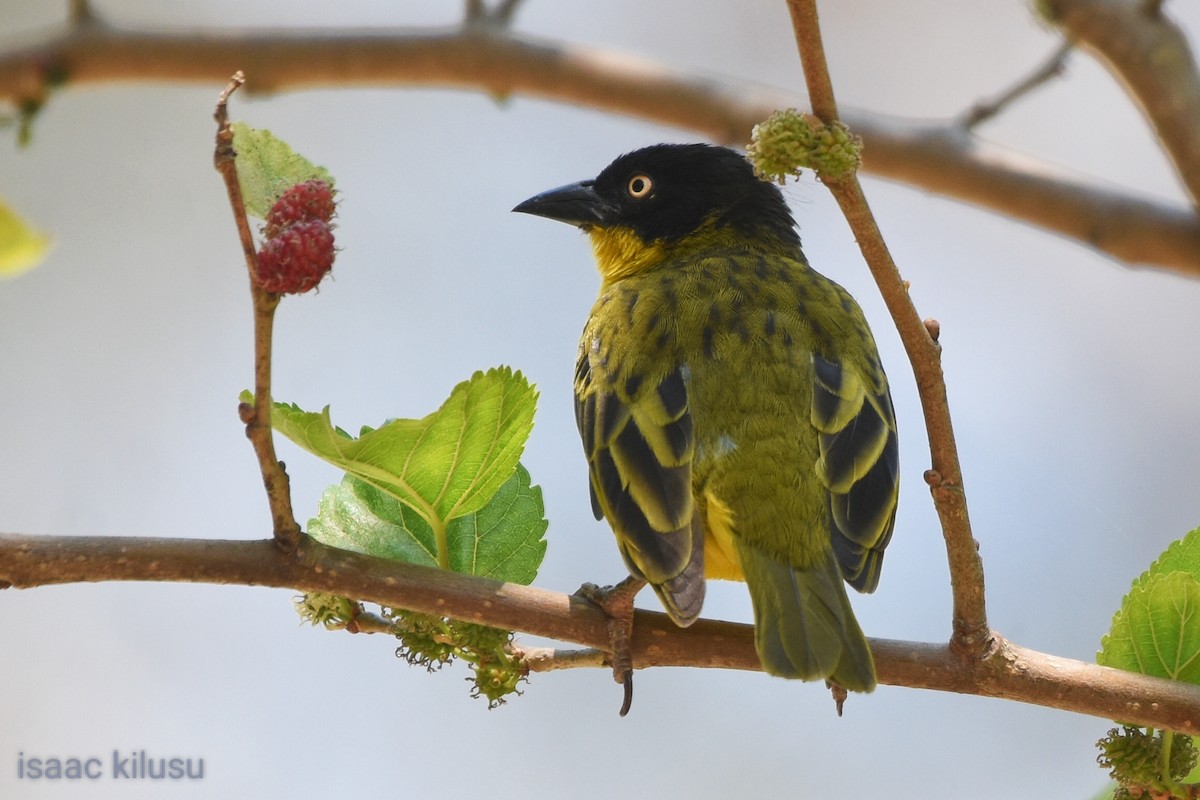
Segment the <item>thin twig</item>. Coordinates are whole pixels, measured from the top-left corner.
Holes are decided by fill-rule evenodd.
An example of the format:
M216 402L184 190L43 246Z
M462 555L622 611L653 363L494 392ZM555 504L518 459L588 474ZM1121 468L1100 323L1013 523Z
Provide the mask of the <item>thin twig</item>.
M363 610L360 605L356 609L352 619L347 622L345 630L352 633L373 634L395 634L395 624L384 616Z
M577 649L566 649L545 647L535 648L518 647L513 648L514 655L518 657L522 665L530 672L546 672L564 669L589 667L601 668L610 666L610 655L603 650L591 648Z
M593 648L569 649L546 647L524 647L518 644L512 644L512 653L528 672L546 672L572 668L591 667L609 667L613 658L608 651ZM355 634L374 634L395 635L397 631L396 624L385 616L364 610L361 604L355 604L354 616L339 628Z
M511 24L517 10L521 4L523 0L500 0L491 14L497 23L502 26L507 26Z
M1017 101L1051 80L1063 74L1067 60L1074 49L1074 43L1068 39L1064 39L1046 60L1021 80L993 97L978 101L968 110L960 116L958 124L969 130L998 115Z
M940 344L931 335L931 328L919 317L880 231L856 175L823 179L843 212L891 314L912 365L925 418L933 468L926 473L945 538L949 562L954 603L951 645L962 653L979 659L988 653L991 637L986 618L982 562L972 535L942 369ZM814 113L828 126L838 121L837 107L825 59L815 0L789 0L788 4Z
M69 19L72 24L78 25L87 24L93 19L94 15L90 4L90 0L70 0L69 7Z
M493 7L488 7L484 0L467 0L465 19L468 27L483 27L500 30L509 26L522 0L501 0Z
M0 534L0 582L17 588L97 581L154 581L263 586L334 594L386 606L474 622L599 649L609 647L608 620L603 611L583 599L536 588L375 558L324 546L309 537L302 537L293 556L283 556L272 539L256 541L38 536ZM1027 650L997 638L992 652L982 660L966 659L946 645L870 639L880 683L1001 698L1191 734L1200 733L1200 687L1099 666ZM631 650L635 667L680 666L761 670L750 625L702 619L682 630L663 613L636 610Z
M1200 207L1200 138L1197 122L1200 117L1200 71L1185 34L1156 4L1147 4L1146 0L1045 0L1038 5L1065 33L1109 68L1140 107L1189 194L1194 207Z
M465 30L416 32L402 29L316 33L310 30L170 32L95 25L53 35L24 47L0 51L0 98L16 106L43 97L47 66L63 71L71 88L128 81L210 84L228 79L228 64L241 64L254 78L255 92L360 86L432 86L484 91L500 97L520 93L638 117L690 131L723 144L744 145L753 126L777 109L802 106L804 100L795 93L694 75L625 53L535 40L507 31L480 37ZM1083 180L1069 172L987 143L952 121L929 124L845 109L840 117L865 143L863 170L989 209L1074 240L1125 263L1164 267L1192 277L1200 276L1200 222L1190 208L1149 200Z
M546 647L524 647L518 644L512 644L512 653L528 672L546 672L572 668L591 667L609 667L612 662L612 655L604 650L591 648L569 649ZM355 634L374 634L395 635L397 631L396 624L386 616L364 610L361 603L356 603L353 618L339 628Z
M275 454L271 424L271 365L273 322L280 296L262 289L257 282L257 255L238 179L232 129L229 122L227 106L229 98L246 80L240 70L231 79L219 97L214 116L218 126L213 164L224 179L231 208L243 250L253 302L255 346L255 395L253 404L239 404L239 414L257 456L272 515L274 536L280 548L286 551L294 550L302 533L291 507L290 482L283 464Z
M788 5L809 97L812 113L828 125L839 119L838 109L824 51L823 39L820 35L816 2L800 2L788 0Z
M487 8L484 0L466 0L465 15L466 24L474 24L484 19L487 14Z

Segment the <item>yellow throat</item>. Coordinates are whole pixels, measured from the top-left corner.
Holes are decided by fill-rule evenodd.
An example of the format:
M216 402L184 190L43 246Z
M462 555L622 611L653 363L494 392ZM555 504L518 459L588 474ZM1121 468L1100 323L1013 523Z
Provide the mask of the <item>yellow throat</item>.
M618 226L604 228L594 227L587 231L602 279L607 283L638 274L654 267L664 259L667 247L660 241L646 243L631 228Z

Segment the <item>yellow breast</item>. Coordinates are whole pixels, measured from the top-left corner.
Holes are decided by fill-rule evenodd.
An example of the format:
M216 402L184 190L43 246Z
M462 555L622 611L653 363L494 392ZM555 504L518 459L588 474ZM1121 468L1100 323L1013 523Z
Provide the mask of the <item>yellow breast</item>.
M732 538L733 518L731 509L717 498L706 492L704 500L706 529L704 548L705 572L706 578L744 581L745 579Z

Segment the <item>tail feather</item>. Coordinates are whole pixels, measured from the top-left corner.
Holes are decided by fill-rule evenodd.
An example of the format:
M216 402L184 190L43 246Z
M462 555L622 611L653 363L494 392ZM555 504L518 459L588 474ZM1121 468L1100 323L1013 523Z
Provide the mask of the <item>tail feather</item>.
M704 562L704 531L699 514L693 514L691 533L692 554L682 572L667 580L652 586L674 622L681 627L688 627L698 618L704 602L706 586Z
M876 685L874 663L869 647L850 606L838 565L832 553L820 564L810 569L797 569L778 561L751 544L735 539L754 607L756 648L765 671L776 676L804 680L830 680L849 690L864 692L871 691Z

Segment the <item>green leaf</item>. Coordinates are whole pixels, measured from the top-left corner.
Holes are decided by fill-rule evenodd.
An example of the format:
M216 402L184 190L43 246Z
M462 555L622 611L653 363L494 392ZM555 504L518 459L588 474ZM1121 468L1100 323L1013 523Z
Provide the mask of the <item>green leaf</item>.
M532 581L544 556L546 543L543 537L547 527L540 488L530 484L530 476L523 466L518 465L515 472L479 511L457 518L448 524L447 533L449 568L455 571L526 584ZM430 526L412 509L364 481L347 475L340 484L329 487L321 499L316 517L309 522L308 533L324 544L375 556L433 567L438 566L436 537Z
M4 203L0 201L0 278L14 277L33 268L43 261L49 248L49 239L29 226L16 212Z
M1097 660L1100 664L1126 670L1193 683L1200 683L1200 582L1188 572L1176 572L1148 574L1139 579L1124 600L1113 621L1112 629L1103 639Z
M436 542L433 530L413 509L378 489L350 475L346 475L340 483L328 487L322 495L315 518L309 520L307 531L310 536L326 545L369 555L430 567L438 567Z
M333 178L325 168L313 164L268 130L252 128L241 122L236 122L231 125L234 136L233 144L237 155L237 170L245 207L249 214L264 219L279 196L291 186L312 179L321 179L333 186Z
M328 406L320 413L305 412L294 405L273 404L273 427L306 450L394 496L415 509L430 524L478 511L514 472L532 426L537 393L520 372L499 368L475 373L470 380L460 383L437 411L420 420L396 419L373 430L366 427L357 439L331 424Z
M1114 617L1110 632L1103 637L1097 663L1131 671L1171 678L1193 683L1200 683L1200 577L1200 527L1171 544L1148 569L1135 580Z
M438 563L442 568L451 568L446 526L451 520L480 511L515 471L526 440L532 428L537 392L520 373L504 367L474 374L471 379L456 386L440 409L420 420L392 420L376 429L364 427L357 439L331 424L328 406L321 413L306 412L294 405L273 403L272 422L274 428L305 449L407 505L433 530ZM243 392L242 400L250 402L253 396Z
M1135 581L1134 586L1155 574L1166 574L1179 571L1189 573L1200 581L1200 528L1197 528L1171 544L1167 548L1142 576Z
M544 516L544 508L540 486L531 486L529 473L519 464L516 472L479 512L456 519L450 523L448 536L452 570L528 585L535 578L546 550L545 534L548 524Z

